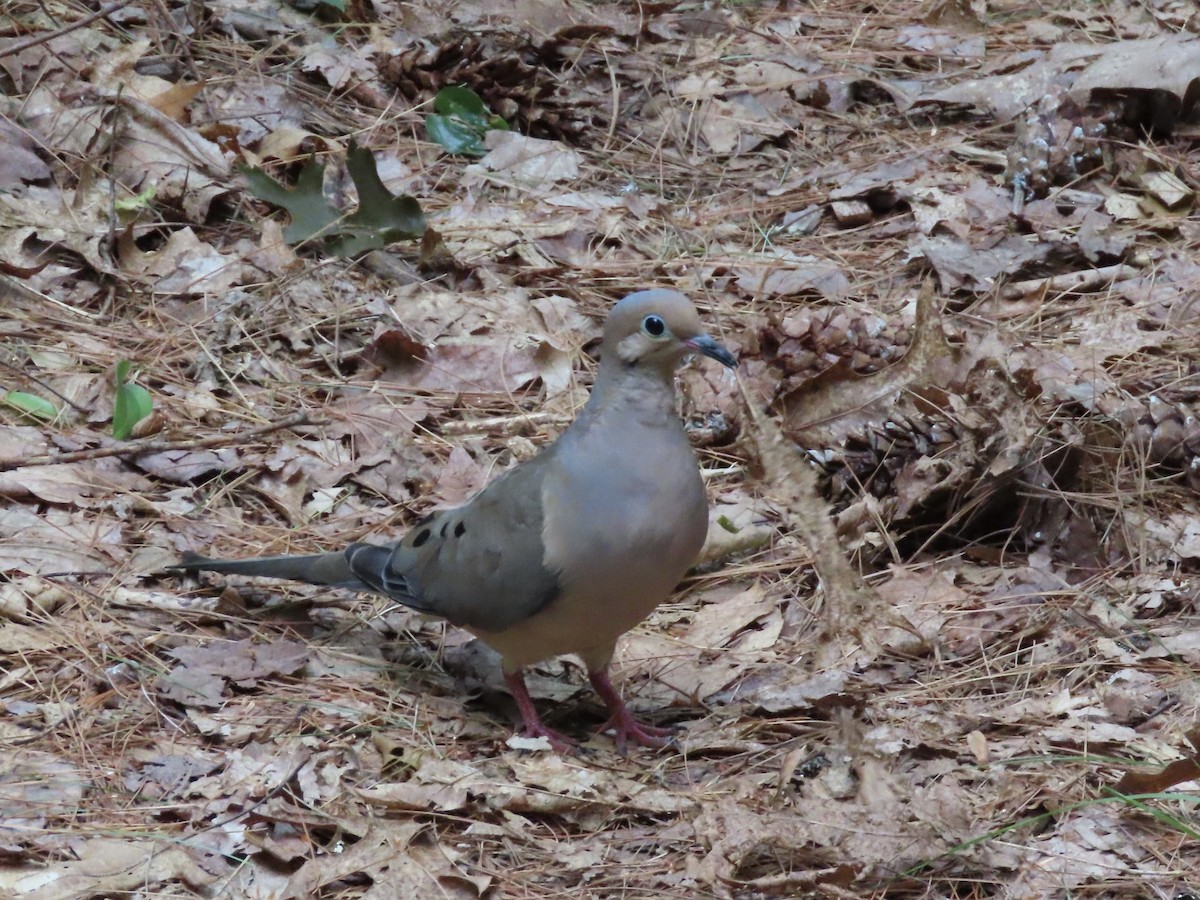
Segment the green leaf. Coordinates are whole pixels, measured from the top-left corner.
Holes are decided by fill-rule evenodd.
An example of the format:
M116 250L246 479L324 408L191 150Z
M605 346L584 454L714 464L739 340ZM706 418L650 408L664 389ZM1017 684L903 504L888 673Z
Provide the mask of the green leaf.
M323 179L324 165L312 159L302 168L294 188L290 190L270 178L263 170L241 165L240 170L247 180L248 188L254 196L282 207L291 214L291 222L283 230L283 237L290 244L306 241L328 231L341 217L341 213L328 202L323 193Z
M157 186L151 185L136 195L115 199L113 205L115 210L119 212L126 212L135 211L149 207L157 192Z
M351 139L345 163L359 195L359 208L351 215L344 215L329 203L323 195L323 166L312 160L302 169L294 189L289 190L276 182L260 170L247 167L242 168L250 189L259 198L283 207L291 213L292 221L283 231L283 238L291 244L322 236L330 252L343 256L352 256L371 249L377 249L398 241L421 238L426 229L425 217L418 201L409 195L393 195L386 189L378 175L374 158L368 149L359 148Z
M147 389L127 381L132 364L127 360L120 360L116 367L116 386L113 417L113 437L118 440L126 440L132 433L134 426L140 421L150 415L153 410L153 400Z
M487 152L482 139L488 130L509 130L508 123L501 117L491 113L478 95L470 89L463 86L452 86L440 89L434 100L435 113L426 116L426 128L430 139L441 145L449 152L456 155L481 156Z
M21 391L8 391L1 398L5 404L25 415L35 419L46 420L53 420L58 414L59 410L50 402L39 396Z
M472 90L464 86L448 86L440 90L436 96L434 104L436 111L444 115L458 115L464 118L473 116L481 120L485 120L488 114L487 108L480 97Z
M440 145L449 153L453 155L480 157L486 153L481 134L459 120L441 115L431 114L426 117L425 125L429 138Z
M725 515L720 515L717 520L717 522L721 528L732 534L739 534L741 529L734 525L734 523Z
M337 234L329 243L330 250L338 255L352 256L370 249L376 249L401 240L421 238L426 229L426 221L418 200L408 195L393 195L387 190L379 176L373 155L368 149L359 147L351 140L346 160L347 169L355 185L359 200L359 208L340 223Z
M296 10L302 13L315 15L322 20L340 19L345 14L345 5L343 0L288 0L288 4Z

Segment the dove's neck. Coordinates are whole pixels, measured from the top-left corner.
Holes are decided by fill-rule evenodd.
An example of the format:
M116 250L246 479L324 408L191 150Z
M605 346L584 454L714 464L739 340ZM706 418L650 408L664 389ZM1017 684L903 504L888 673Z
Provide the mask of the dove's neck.
M581 416L591 419L615 416L630 416L646 423L672 423L678 425L677 407L673 382L673 371L646 365L629 365L614 357L603 357L591 395Z

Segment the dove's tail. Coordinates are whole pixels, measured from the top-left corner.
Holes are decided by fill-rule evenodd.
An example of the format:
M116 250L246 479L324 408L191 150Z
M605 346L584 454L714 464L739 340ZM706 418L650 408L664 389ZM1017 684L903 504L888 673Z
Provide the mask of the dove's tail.
M332 586L351 590L368 591L373 589L355 575L351 568L347 553L338 551L323 554L262 557L238 560L214 559L189 552L185 553L179 563L170 568L192 572L203 571L298 581L312 584Z

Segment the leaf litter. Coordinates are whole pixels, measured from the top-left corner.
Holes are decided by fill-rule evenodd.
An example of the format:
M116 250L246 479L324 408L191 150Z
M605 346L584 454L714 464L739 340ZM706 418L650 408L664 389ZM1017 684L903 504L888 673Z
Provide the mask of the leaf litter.
M1195 822L1200 448L1195 342L1198 37L1193 4L990 3L659 6L384 2L337 22L281 5L209 4L186 45L164 7L121 4L86 20L19 2L3 12L0 195L0 394L20 401L0 408L1 738L0 890L20 896L607 896L1188 896L1200 889ZM742 360L737 379L689 368L679 382L715 510L703 564L618 651L624 692L680 729L678 750L620 757L602 735L571 759L508 737L514 712L488 653L454 630L373 598L264 582L193 585L161 573L181 553L307 552L394 533L434 507L452 505L559 433L586 396L602 312L622 293L657 284L692 293ZM357 205L350 259L284 241L288 216L253 197L237 166L255 166L293 187L312 153L327 167L307 196L330 222ZM424 139L438 91L463 87L508 128L484 133L469 162ZM578 730L603 716L576 663L556 659L529 677L552 726ZM112 438L113 370L129 360L154 407L125 442ZM348 178L343 168L352 143L371 150L371 178Z

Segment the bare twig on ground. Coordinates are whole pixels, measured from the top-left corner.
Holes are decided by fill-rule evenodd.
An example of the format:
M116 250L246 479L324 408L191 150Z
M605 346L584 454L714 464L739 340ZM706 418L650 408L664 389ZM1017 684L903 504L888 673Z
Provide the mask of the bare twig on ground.
M1010 283L1000 291L1000 298L1006 300L1017 299L1039 293L1055 294L1073 291L1089 291L1136 277L1141 274L1141 269L1133 265L1119 264L1062 274L1050 277Z
M30 466L65 464L117 456L135 456L153 452L199 449L243 443L278 430L318 423L305 412L301 412L272 423L232 434L216 435L204 438L193 438L173 440L145 439L95 448L58 454L48 454L23 458L0 459L0 472Z
M70 24L49 33L41 34L13 44L0 50L0 58L5 58L22 52L28 49L89 25L94 22L106 17L130 4L133 0L117 0L117 1L94 12Z

